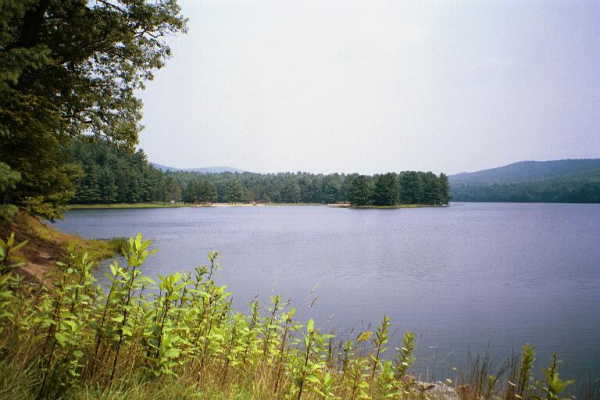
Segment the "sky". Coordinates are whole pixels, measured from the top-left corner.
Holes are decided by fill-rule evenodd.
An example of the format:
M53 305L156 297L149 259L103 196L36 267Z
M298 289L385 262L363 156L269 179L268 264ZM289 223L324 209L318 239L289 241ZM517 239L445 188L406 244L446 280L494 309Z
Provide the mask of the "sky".
M451 173L495 167L518 161L600 157L600 1L556 0L435 0L180 0L184 15L189 18L188 33L168 39L174 55L142 94L144 113L140 144L153 162L180 168L229 166L255 172L307 171L316 173L353 172L369 174L389 171L418 170Z

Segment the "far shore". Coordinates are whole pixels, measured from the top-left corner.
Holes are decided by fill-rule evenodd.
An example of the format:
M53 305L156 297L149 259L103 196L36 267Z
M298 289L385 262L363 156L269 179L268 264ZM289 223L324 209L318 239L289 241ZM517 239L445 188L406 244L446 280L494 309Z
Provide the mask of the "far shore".
M114 209L137 208L173 208L188 207L193 206L189 204L179 203L147 202L149 203L121 203L99 204L72 204L68 205L68 209Z
M344 207L358 209L392 209L415 208L421 208L442 207L446 207L449 205L443 204L396 204L398 205L380 206L373 205L355 206L349 205Z
M282 203L246 202L222 203L186 203L178 202L174 203L162 202L149 202L145 203L122 203L100 204L72 204L68 206L68 209L129 209L152 208L181 208L185 207L190 208L215 207L245 207L268 206L324 206L327 204L315 203Z
M71 210L82 209L135 209L158 208L179 208L186 207L190 208L211 207L262 207L267 206L271 207L294 206L326 206L334 208L371 209L391 209L412 208L435 207L440 207L445 205L409 204L401 204L390 206L378 206L372 205L358 206L354 206L349 203L332 203L328 204L316 203L284 203L262 202L247 202L225 203L185 203L179 202L175 203L161 202L148 202L144 203L122 203L100 204L72 204L67 207Z

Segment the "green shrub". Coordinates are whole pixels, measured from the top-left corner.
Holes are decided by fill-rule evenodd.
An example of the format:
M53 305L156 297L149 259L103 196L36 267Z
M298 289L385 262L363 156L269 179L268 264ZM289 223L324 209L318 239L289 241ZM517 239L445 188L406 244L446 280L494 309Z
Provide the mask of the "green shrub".
M9 268L0 278L0 397L19 399L250 399L337 400L395 399L399 400L434 398L433 385L422 383L407 374L414 361L415 335L407 332L394 360L387 360L385 356L391 322L386 316L375 332L363 332L354 340L346 341L337 352L333 336L319 331L311 319L303 326L294 320L295 310L287 308L278 296L272 297L270 309L262 315L258 301L251 302L249 314L232 310L230 294L212 279L219 267L217 252L210 252L208 265L196 267L193 273L177 273L159 277L158 284L141 273L141 266L151 253L150 244L139 235L126 241L123 251L126 263L112 262L109 274L110 285L105 290L96 284L93 274L94 259L86 253L72 253L60 264L52 287L33 286L24 282ZM556 359L546 372L546 383L532 384L531 375L534 359L533 349L525 346L516 384L508 381L518 390L510 392L510 400L528 397L550 400L561 400L560 395L569 383L559 378ZM494 381L493 389L488 390L488 398L498 398L501 388ZM17 246L12 239L7 239L2 248ZM472 391L458 391L463 399L472 399L465 394Z

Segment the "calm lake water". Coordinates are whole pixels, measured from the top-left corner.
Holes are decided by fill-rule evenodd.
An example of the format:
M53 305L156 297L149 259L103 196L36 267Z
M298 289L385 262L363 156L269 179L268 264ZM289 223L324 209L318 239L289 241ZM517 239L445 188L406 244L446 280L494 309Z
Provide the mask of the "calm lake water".
M207 251L218 250L223 268L217 275L218 284L227 284L239 310L256 296L265 301L274 293L291 300L301 320L314 316L318 326L344 337L374 326L387 314L393 321L394 335L390 348L398 345L403 331L410 330L417 334L417 371L434 379L453 375L451 367L464 365L470 354L490 353L498 361L526 343L534 344L538 353L538 369L547 362L552 351L559 352L564 377L580 376L589 372L600 375L600 205L454 203L450 207L389 210L363 210L339 209L322 206L288 207L217 207L213 208L74 210L56 224L62 230L92 238L131 236L141 231L160 251L150 258L144 268L149 275L188 270L206 262Z

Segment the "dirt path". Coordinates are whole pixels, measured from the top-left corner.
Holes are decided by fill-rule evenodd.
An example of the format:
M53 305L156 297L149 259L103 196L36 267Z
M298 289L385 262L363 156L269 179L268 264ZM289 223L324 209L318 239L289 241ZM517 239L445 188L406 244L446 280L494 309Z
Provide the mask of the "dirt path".
M48 283L51 278L51 274L56 268L56 262L65 258L69 251L87 251L96 261L111 257L117 253L123 243L123 239L107 240L91 240L68 234L59 231L38 219L24 212L21 212L10 222L0 220L0 238L6 239L10 234L14 232L17 244L27 240L27 244L14 255L15 261L24 263L19 269L26 279L42 283Z

